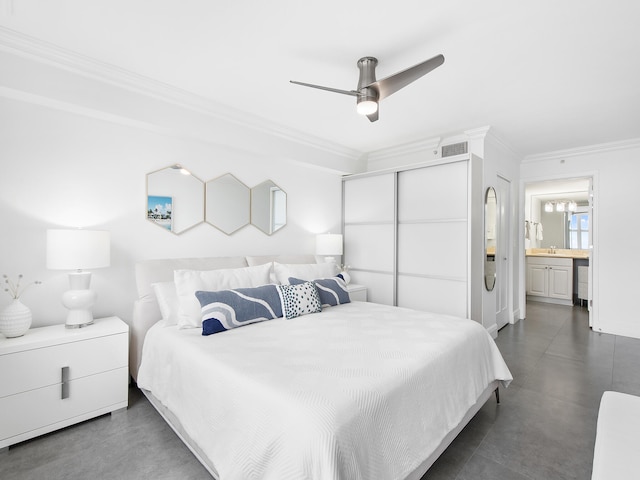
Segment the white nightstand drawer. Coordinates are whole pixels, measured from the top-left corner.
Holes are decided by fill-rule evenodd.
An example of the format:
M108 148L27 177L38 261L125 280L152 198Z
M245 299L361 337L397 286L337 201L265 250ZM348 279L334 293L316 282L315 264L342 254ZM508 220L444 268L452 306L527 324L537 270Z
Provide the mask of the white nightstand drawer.
M124 367L71 381L69 385L69 397L61 400L61 384L53 385L5 397L0 400L0 447L74 423L78 421L127 406L128 368ZM11 438L20 435L25 438Z
M91 339L91 341L78 341L3 355L0 355L0 369L2 381L0 383L0 398L34 389L56 384L60 384L62 367L69 367L69 380L75 379L118 368L127 366L128 344L128 334L124 333Z

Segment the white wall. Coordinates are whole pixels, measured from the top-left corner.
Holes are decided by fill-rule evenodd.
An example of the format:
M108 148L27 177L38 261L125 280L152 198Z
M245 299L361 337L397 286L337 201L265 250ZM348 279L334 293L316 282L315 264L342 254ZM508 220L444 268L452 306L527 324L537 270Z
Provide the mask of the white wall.
M485 189L491 186L496 187L499 197L509 196L508 201L504 202L504 198L498 198L498 205L505 203L504 213L508 224L508 231L506 235L507 249L502 253L507 256L506 275L499 271L497 273L496 286L492 292L483 291L483 316L492 320L486 320L496 325L496 314L501 302L507 310L507 321L513 323L522 318L517 300L519 295L517 283L513 280L519 276L520 266L518 261L517 238L521 231L519 220L518 204L519 176L518 165L519 157L490 129L484 137L484 150L482 154L484 161L484 185ZM498 181L499 177L508 181L509 190L507 194L501 192L499 186L505 184ZM505 298L498 298L498 291L504 285Z
M640 338L640 320L634 300L640 290L640 276L637 272L635 256L638 250L637 242L640 237L640 225L635 220L634 207L640 203L640 190L637 185L640 174L640 141L632 141L608 146L600 146L573 152L560 152L534 158L522 163L520 172L522 184L543 179L594 176L594 191L595 201L593 222L595 227L593 261L594 271L594 330L631 337Z
M339 231L341 210L341 172L334 169L340 155L297 142L231 125L225 137L222 122L199 113L90 79L90 89L78 87L89 79L61 70L52 73L51 66L19 59L15 64L22 69L0 79L0 214L2 225L0 237L0 273L15 277L21 272L27 280L43 280L43 284L29 289L21 298L33 310L34 326L63 323L66 311L59 301L68 286L66 272L45 269L45 237L47 228L82 227L110 230L112 237L112 267L93 271L92 286L99 296L94 310L95 316L118 315L129 322L135 297L134 264L137 260L161 257L251 255L287 253L305 254L314 253L316 232ZM205 223L177 236L146 220L146 174L179 162L201 179L207 181L228 172L250 187L270 178L288 194L288 225L271 237L250 225L230 236ZM197 116L216 123L209 137L204 124L198 134L185 130ZM35 68L42 68L49 79L33 78L28 74ZM10 302L10 297L0 291L0 309ZM145 108L131 110L134 101L145 102ZM90 110L83 106L88 98L94 103ZM62 76L67 83L60 83L53 73Z

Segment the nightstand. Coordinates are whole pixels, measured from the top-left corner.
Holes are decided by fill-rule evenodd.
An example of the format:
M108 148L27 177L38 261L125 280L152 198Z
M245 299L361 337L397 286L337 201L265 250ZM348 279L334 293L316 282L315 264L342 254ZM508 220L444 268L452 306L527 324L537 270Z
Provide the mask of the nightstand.
M367 302L367 289L365 286L356 284L348 284L347 289L349 293L350 299L353 301L360 301Z
M31 329L22 337L6 339L0 336L0 449L42 434L107 413L128 407L128 358L129 326L117 317L96 319L94 324L80 329L67 329L63 324Z

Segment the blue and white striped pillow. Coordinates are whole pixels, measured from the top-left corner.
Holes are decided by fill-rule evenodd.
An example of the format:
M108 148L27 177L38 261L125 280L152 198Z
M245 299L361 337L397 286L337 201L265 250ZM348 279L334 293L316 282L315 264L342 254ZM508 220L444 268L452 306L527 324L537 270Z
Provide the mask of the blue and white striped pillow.
M347 285L342 276L340 275L335 277L312 280L317 289L322 307L336 306L341 304L350 303L350 297L347 289ZM295 285L304 283L304 280L292 277L288 279L290 284Z
M198 291L195 294L202 308L202 335L210 335L253 323L269 320L283 316L280 296L275 285L270 284L251 288L241 288L214 292Z

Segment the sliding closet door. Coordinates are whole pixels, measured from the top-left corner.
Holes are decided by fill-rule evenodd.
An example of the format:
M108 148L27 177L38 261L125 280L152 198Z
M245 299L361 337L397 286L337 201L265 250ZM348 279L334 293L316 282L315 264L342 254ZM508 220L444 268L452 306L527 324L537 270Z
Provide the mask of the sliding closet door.
M351 266L351 282L364 285L368 288L368 300L372 302L394 305L395 237L395 173L386 173L378 175L349 178L343 182L344 228L344 262Z
M468 307L468 254L469 250L468 201L468 161L462 161L398 172L397 305L416 309L465 317L469 316Z

